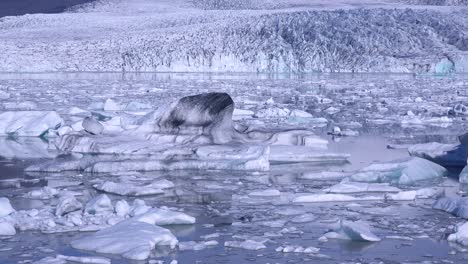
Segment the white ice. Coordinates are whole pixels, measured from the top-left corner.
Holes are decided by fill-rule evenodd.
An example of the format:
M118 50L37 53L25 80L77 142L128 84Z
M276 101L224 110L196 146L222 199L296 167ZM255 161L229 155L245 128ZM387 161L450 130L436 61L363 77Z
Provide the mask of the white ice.
M129 259L136 260L146 260L150 255L152 250L157 246L166 246L175 247L178 242L176 238L169 230L141 221L131 219L119 223L111 227L99 231L94 234L71 242L71 246L76 249L92 251L99 253L110 254L117 254Z
M0 113L0 136L15 136L22 137L26 136L33 137L38 137L44 135L51 129L56 129L60 127L64 122L58 113L51 111L16 111L12 112L6 112Z
M8 215L15 211L13 207L12 207L10 202L8 198L2 197L0 197L0 218Z
M446 175L447 170L441 166L425 159L415 157L405 161L399 161L387 163L375 163L362 169L358 172L350 176L350 180L361 182L385 182L405 185L409 184L413 184L418 181L425 180L431 180L438 179Z

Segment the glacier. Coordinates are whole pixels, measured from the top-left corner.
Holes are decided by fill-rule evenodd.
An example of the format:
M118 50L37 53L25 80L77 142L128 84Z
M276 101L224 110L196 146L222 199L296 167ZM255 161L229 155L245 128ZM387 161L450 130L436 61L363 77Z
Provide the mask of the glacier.
M467 37L462 33L467 30L466 9L448 6L422 9L413 3L403 4L399 1L341 1L324 5L321 1L220 1L157 1L140 0L131 2L112 0L98 2L58 14L34 14L16 17L5 17L0 19L1 41L0 71L5 72L156 72L252 72L275 73L346 72L373 72L434 73L443 74L468 71ZM433 3L416 3L428 7ZM50 42L51 36L58 40Z

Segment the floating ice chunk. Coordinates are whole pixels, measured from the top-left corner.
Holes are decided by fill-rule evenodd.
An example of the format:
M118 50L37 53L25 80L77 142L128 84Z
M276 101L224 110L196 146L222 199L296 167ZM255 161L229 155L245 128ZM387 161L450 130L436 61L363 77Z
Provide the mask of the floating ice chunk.
M465 166L463 170L461 172L459 176L459 182L461 183L468 184L468 166Z
M72 212L82 209L82 205L74 196L70 195L65 195L59 199L59 201L56 207L55 215L57 216L61 216L66 214Z
M156 208L134 218L140 222L144 222L155 225L165 225L186 224L194 224L196 220L195 218L184 213L162 209Z
M339 202L362 201L373 201L384 200L384 196L380 195L381 196L354 196L342 194L333 194L325 193L327 194L320 193L316 193L318 194L302 195L298 196L293 199L294 204L295 203L307 203L330 202Z
M152 250L157 246L169 246L174 249L178 242L175 236L168 230L145 222L129 219L113 226L99 231L92 235L84 238L72 241L71 246L75 249L93 251L98 253L111 254L117 254L129 259L138 260L144 260L148 258Z
M326 164L331 163L335 164L336 163L346 163L349 156L348 154L334 153L322 150L318 150L314 148L299 146L280 146L274 145L270 147L270 161L277 162L303 162L322 163Z
M462 167L466 165L467 157L467 149L463 145L453 144L443 144L435 142L430 143L414 145L408 148L410 155L427 159L442 165L445 166L457 166Z
M188 241L186 242L179 242L178 246L180 251L188 250L192 250L197 251L205 249L206 247L205 243L203 242Z
M99 257L83 257L73 256L57 255L56 258L73 262L89 264L111 264L111 260L107 258Z
M320 250L319 248L311 247L303 248L305 247L300 246L284 245L286 246L281 246L275 249L276 252L291 253L289 252L300 253L313 254L317 254Z
M254 191L249 193L248 195L252 197L269 197L280 196L281 194L281 192L275 189L265 189L267 190Z
M441 197L443 198L439 198L433 205L431 208L445 211L453 215L467 219L468 219L468 197Z
M224 245L225 247L240 248L248 250L256 250L265 249L266 247L264 244L253 240L246 240L244 241L225 241Z
M430 161L423 159L414 157L407 161L384 163L375 163L362 169L350 177L351 181L364 182L385 182L401 184L412 184L421 180L428 180L441 178L447 174L447 170L441 166Z
M345 181L340 183L339 183L330 187L330 188L326 190L331 193L349 193L372 192L397 192L401 191L399 188L391 186L390 185L386 183L380 184L375 183L371 183L353 182Z
M214 246L218 245L218 242L214 240L209 240L211 241L207 241L197 242L195 241L179 242L179 245L178 243L179 250L192 250L197 251L202 250L208 247L209 246Z
M120 200L116 202L115 207L115 211L118 216L124 216L128 215L130 211L130 207L128 203L124 200Z
M94 135L98 135L102 133L104 129L104 126L98 121L92 117L87 117L83 120L82 125L82 126L86 132L87 132Z
M108 181L104 182L105 183L94 185L96 189L104 192L118 194L118 195L139 196L150 195L161 194L165 192L163 190L150 184L141 186L135 186L128 183L118 183Z
M122 109L121 105L112 99L110 99L110 98L106 100L103 107L104 111L121 111Z
M444 194L442 190L437 188L423 188L423 189L407 191L403 191L393 194L386 194L385 198L388 200L403 201L408 201L418 199L425 199L430 198Z
M26 194L26 197L34 199L50 199L59 194L59 192L57 189L49 187L50 186L46 186L40 189L31 191Z
M12 136L24 137L22 136L38 137L44 135L51 129L56 129L60 127L64 122L62 118L54 111L18 111L16 112L4 112L0 114L0 136Z
M235 108L233 112L233 120L239 120L247 118L250 118L254 116L254 112L250 110L239 109Z
M67 262L66 260L57 258L50 257L46 257L38 261L33 262L33 264L66 264Z
M342 220L341 219L339 228L334 231L336 232L330 232L324 235L327 239L347 239L355 241L363 241L376 242L382 240L371 232L370 228L368 224L362 221L358 221L354 222L350 221Z
M101 194L88 202L85 207L85 212L92 215L104 213L113 212L114 210L112 203L110 199L107 195L103 194Z
M16 234L16 231L14 226L12 223L5 221L1 221L0 219L0 236L12 236Z
M461 225L456 227L456 232L452 234L449 235L447 239L449 241L458 243L464 246L468 246L468 222L465 222L465 223Z

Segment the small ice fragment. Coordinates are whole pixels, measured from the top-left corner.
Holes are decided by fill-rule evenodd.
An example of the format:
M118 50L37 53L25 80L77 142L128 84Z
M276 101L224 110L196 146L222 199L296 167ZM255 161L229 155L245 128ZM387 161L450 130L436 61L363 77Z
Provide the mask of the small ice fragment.
M341 223L340 231L342 232L352 240L359 241L367 241L374 242L382 240L370 231L370 227L365 222L361 221L357 221L355 222L343 220Z
M179 242L178 246L181 251L187 250L191 250L196 251L203 250L207 247L206 246L204 242L197 243L199 242L193 241L189 241L185 242Z

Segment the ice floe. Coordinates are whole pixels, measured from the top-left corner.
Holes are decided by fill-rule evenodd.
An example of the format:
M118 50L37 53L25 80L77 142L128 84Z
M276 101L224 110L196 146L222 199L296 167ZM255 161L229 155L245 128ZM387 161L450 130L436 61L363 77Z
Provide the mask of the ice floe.
M178 241L174 235L167 229L142 221L130 219L119 223L111 227L99 231L94 234L71 242L71 246L76 249L92 251L99 253L112 254L117 254L129 259L138 260L144 260L149 258L152 250L157 246L169 246L173 248L177 245Z
M447 171L446 169L439 165L430 161L415 157L405 161L400 161L385 163L374 163L362 169L358 172L350 176L350 180L360 182L379 182L383 183L385 182L405 185L409 184L413 184L418 181L425 180L431 180L438 179L446 175Z
M64 122L58 113L53 111L12 111L0 113L0 136L21 137L37 137L45 135L51 129L56 129L60 127Z

